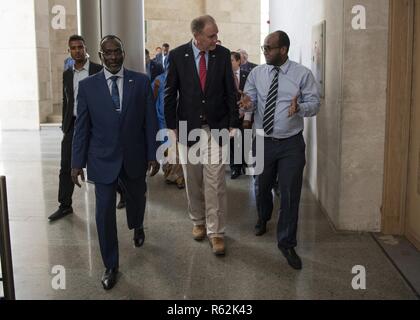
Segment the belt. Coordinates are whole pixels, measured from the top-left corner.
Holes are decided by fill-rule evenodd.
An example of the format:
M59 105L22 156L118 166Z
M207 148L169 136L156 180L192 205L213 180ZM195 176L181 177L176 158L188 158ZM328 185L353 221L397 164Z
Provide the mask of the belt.
M283 141L291 139L296 137L302 135L302 131L301 130L298 134L285 138L280 138L268 137L264 137L265 140L276 141Z

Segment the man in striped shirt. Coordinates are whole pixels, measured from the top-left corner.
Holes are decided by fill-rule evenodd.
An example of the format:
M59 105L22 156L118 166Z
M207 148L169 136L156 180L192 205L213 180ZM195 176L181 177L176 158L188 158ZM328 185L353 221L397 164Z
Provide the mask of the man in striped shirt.
M264 171L255 178L255 188L258 216L258 220L255 229L255 235L262 236L266 231L266 224L271 219L273 208L273 201L272 190L274 183L278 178L281 197L281 203L277 228L277 237L278 247L286 258L290 266L296 269L302 269L302 262L294 249L297 245L298 212L302 185L303 171L306 163L305 156L305 143L302 133L304 126L303 117L313 117L318 113L320 106L319 92L313 75L309 69L295 62L289 60L288 55L290 44L290 39L284 31L277 31L268 35L262 48L266 60L266 64L258 66L251 71L244 89L244 94L239 102L240 107L254 113L254 121L257 134L264 136Z

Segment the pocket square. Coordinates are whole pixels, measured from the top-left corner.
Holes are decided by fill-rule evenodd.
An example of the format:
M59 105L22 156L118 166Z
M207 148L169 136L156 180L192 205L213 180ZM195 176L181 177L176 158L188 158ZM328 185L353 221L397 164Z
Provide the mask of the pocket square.
M185 53L185 57L189 57L189 56L188 52L186 55Z

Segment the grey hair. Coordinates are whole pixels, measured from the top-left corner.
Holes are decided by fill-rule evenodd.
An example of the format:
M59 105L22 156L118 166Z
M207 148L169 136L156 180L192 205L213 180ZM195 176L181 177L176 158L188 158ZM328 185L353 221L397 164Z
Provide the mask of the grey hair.
M243 54L246 60L248 59L248 54L246 50L242 49L238 49L237 52L240 52L238 53Z
M216 22L214 18L212 16L208 15L205 15L198 17L191 21L191 31L193 34L202 33L203 30L206 25L206 24L211 23L216 24Z

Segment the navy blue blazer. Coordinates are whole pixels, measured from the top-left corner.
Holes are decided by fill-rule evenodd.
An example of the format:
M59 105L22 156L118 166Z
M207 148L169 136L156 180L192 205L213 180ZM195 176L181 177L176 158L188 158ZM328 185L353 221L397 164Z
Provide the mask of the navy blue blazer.
M119 114L115 109L105 77L104 70L79 82L77 114L72 150L72 168L87 168L88 180L96 183L109 184L116 180L123 165L128 177L135 179L146 175L148 161L156 160L158 122L153 100L153 95L150 82L147 76L143 74L124 69L124 82L123 89L122 110Z
M156 77L163 73L164 73L164 69L163 69L162 65L152 60L150 60L150 74L148 75L151 79L150 80L152 84Z

